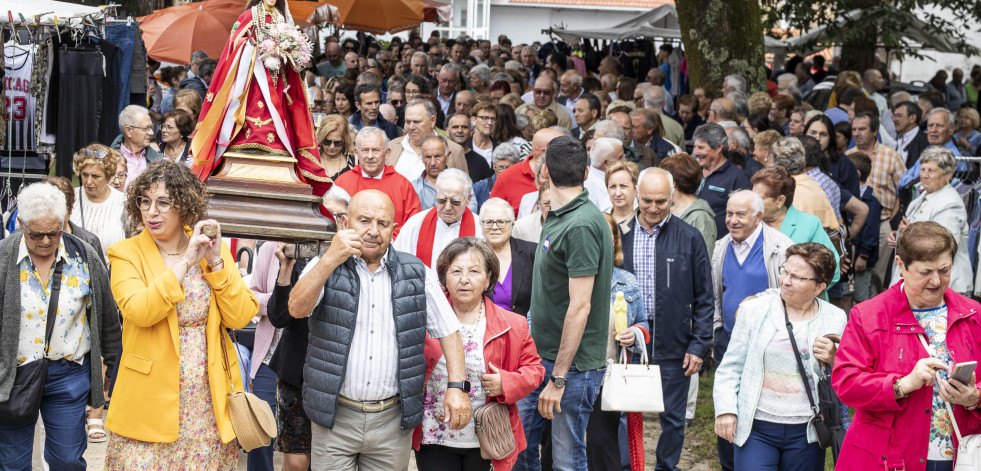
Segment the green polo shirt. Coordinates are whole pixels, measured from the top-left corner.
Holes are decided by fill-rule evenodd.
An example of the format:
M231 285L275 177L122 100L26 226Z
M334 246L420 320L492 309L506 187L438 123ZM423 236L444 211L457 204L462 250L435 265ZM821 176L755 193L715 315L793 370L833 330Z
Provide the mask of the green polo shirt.
M576 369L583 371L604 367L610 318L610 295L613 264L613 244L611 230L601 211L588 200L588 191L584 191L562 207L549 212L544 223L534 263L531 306L531 333L541 357L555 361L558 352L566 314L570 304L569 278L595 276L591 297L591 305L587 323L574 360Z

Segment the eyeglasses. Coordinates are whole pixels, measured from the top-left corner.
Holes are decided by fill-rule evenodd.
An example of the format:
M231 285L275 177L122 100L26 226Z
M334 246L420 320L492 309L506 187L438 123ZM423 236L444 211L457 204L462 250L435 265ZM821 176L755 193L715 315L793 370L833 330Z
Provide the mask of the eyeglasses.
M543 90L535 89L534 92L535 95L550 95L552 94L552 90Z
M154 203L158 212L163 213L167 213L172 209L173 205L171 201L162 199L155 202L149 198L143 197L138 197L137 203L140 210L148 213Z
M395 99L393 99L389 101L392 106L400 106L403 104L403 100Z
M323 146L326 147L343 147L345 141L341 140L333 140L325 139L323 142Z
M324 100L314 100L314 105L318 107L321 107L326 105L326 101Z
M136 126L125 126L127 127L144 131L146 133L151 133L153 130L152 124L151 126L142 127Z
M106 157L107 153L105 151L89 149L84 149L79 151L79 155L86 157L93 157L100 160Z
M121 174L116 174L111 177L109 181L115 182L121 180L119 179L125 180L128 174L124 173L119 173Z
M787 271L785 267L780 267L779 272L780 277L789 277L790 281L794 284L800 284L806 281L818 281L818 278L812 278L802 277Z
M497 120L498 119L494 116L478 116L480 115L476 116L477 119L486 122L493 122Z
M55 240L61 237L64 227L63 225L61 229L54 231L42 233L38 232L31 232L22 222L21 227L26 234L34 241L41 241L46 238L50 240Z
M461 206L464 202L465 201L445 198L438 198L437 197L436 202L438 206L442 206L449 202L452 206L457 207Z
M483 227L487 228L491 228L495 227L504 228L508 226L512 221L507 219L500 219L498 220L482 220L481 223Z

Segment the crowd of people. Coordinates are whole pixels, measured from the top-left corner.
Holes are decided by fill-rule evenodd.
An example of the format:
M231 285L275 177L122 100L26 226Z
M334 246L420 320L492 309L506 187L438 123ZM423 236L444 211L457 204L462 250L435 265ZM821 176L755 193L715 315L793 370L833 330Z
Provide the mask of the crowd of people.
M979 155L978 66L965 84L959 68L917 94L883 88L883 72L838 70L818 56L768 67L766 88L729 74L720 88L688 85L681 48L663 45L645 69L621 56L573 53L566 44L419 37L389 42L328 37L321 56L304 73L320 165L332 184L322 203L338 225L328 251L311 259L292 259L281 242L237 241L256 250L251 272L222 239L219 222L207 218L208 188L192 172L191 142L218 63L199 51L186 67L149 67L154 86L148 106L132 105L121 111L116 141L85 146L72 157L78 185L53 176L20 192L16 226L0 243L5 305L0 323L0 401L12 401L21 390L18 366L48 358L39 412L45 435L43 459L52 469L84 469L87 442L107 441L106 469L234 469L239 457L225 394L246 385L275 411L278 427L275 442L248 452L248 470L272 470L274 449L283 453L283 469L405 470L413 455L419 470L630 470L632 439L624 413L601 408L606 365L618 361L620 348L659 367L664 407L653 457L657 470L677 470L695 408L714 406L721 469L824 470L825 456L813 423L818 381L830 377L847 431L836 466L841 469L953 470L959 428L967 435L981 424L979 388L951 378L951 366L981 358L977 231L981 208L977 165L966 157ZM473 411L490 403L505 403L516 449L499 460L483 454ZM0 418L0 469L29 469L37 416L24 422ZM699 378L714 369L713 404L697 403ZM611 306L621 295L627 304L627 328L617 331ZM228 333L251 325L255 341L241 349Z

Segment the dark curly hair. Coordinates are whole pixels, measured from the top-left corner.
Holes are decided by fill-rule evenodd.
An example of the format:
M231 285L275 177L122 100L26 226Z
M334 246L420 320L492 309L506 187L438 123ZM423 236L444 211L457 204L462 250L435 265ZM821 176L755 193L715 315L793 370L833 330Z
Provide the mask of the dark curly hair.
M206 217L209 195L205 184L200 180L185 166L167 159L160 159L149 164L146 170L128 186L126 209L131 219L139 222L143 220L137 199L146 195L155 183L162 183L168 192L173 205L172 209L177 211L182 226L192 226Z

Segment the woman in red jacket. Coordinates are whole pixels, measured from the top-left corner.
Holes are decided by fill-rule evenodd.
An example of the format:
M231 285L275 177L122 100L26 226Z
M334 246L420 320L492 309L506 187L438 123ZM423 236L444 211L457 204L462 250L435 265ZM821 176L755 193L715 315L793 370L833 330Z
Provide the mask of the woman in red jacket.
M981 360L980 304L948 288L956 242L947 230L935 222L919 222L908 225L899 241L896 262L903 280L882 294L853 308L835 360L832 379L834 389L844 403L857 409L853 422L847 432L836 470L865 470L876 469L918 471L953 470L957 438L944 402L949 402L962 436L981 432L981 397L974 374L966 385L948 377L951 367L958 363ZM924 348L920 338L925 339L930 349Z
M413 441L418 469L422 471L435 470L444 471L489 469L492 463L496 471L510 470L519 452L525 449L526 441L516 403L534 390L543 380L545 371L530 333L526 318L496 306L490 297L500 269L497 257L486 243L473 237L462 237L450 243L439 256L436 269L441 283L446 287L452 306L461 323L460 333L463 340L469 395L474 409L492 401L508 404L511 428L516 444L514 452L506 458L492 462L481 457L473 421L460 431L450 430L442 416L442 400L447 387L445 361L437 339L426 339L425 351L427 380L424 389L424 408L422 424L414 431Z

